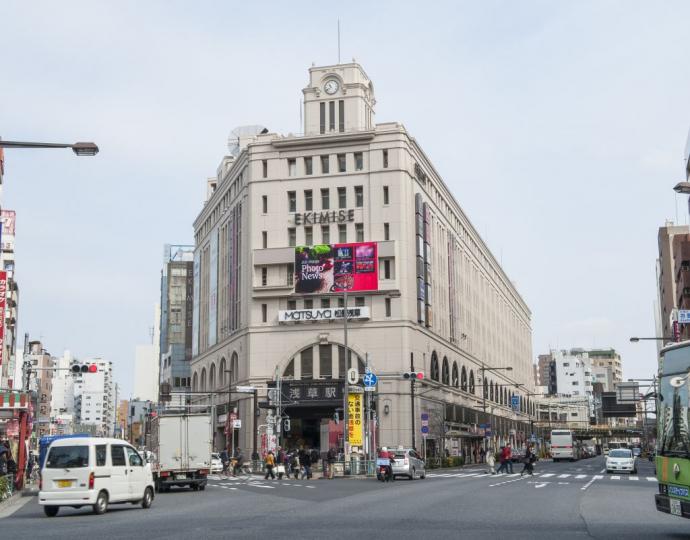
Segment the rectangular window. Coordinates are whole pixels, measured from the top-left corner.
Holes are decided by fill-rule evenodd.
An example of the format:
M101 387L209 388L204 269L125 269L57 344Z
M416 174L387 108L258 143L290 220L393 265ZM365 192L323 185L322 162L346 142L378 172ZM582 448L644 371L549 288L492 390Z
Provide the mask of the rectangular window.
M261 284L262 286L266 286L267 284L267 267L262 267L261 270Z
M297 308L296 304L296 300L288 300L287 305L287 309L290 310L296 310Z
M305 200L305 211L309 211L313 210L313 199L312 190L305 190L304 194Z
M361 152L358 152L354 153L355 166L355 170L359 171L363 170L363 153Z
M342 173L346 172L346 154L337 154L338 170L338 171Z
M322 174L328 174L329 172L329 156L327 155L323 155L325 156L320 156L321 162L321 170Z
M106 454L107 445L96 445L96 466L106 466L106 458L107 452Z
M390 227L389 223L384 223L384 240L390 240Z
M305 175L312 175L313 173L313 161L312 157L305 157L304 159L305 171Z
M313 309L313 299L309 298L304 300L304 309Z
M388 155L388 150L386 149L384 149L382 153L383 153L383 168L388 168L389 164Z
M342 297L338 297L338 306L339 308L343 308L344 306L344 299Z
M339 187L338 189L337 187L338 197L338 206L341 210L347 207L346 187Z
M326 345L319 345L319 354L320 374L320 378L325 379L332 379L332 348L330 344Z
M288 201L288 211L291 212L296 212L296 192L294 191L290 191L287 193Z
M296 176L296 159L288 159L288 175L291 176Z
M338 378L344 377L346 373L345 362L345 348L342 346L338 346Z
M267 213L268 209L268 203L267 196L265 195L263 196L262 197L262 213L265 214Z
M62 446L60 447L54 447L50 449L45 465L46 468L77 468L88 467L89 463L89 446Z
M335 102L330 100L329 105L329 131L335 131Z
M310 246L314 245L313 244L313 229L310 225L309 227L304 227L305 237L305 245Z
M363 207L363 186L355 186L355 206L358 207Z
M330 207L329 193L329 189L328 188L324 188L322 189L321 190L321 208L324 210L328 210Z
M365 298L363 297L355 297L355 307L364 307L365 303Z
M364 227L363 223L356 223L355 226L355 230L356 242L364 242Z
M322 225L321 227L322 239L322 244L330 244L330 226L328 225Z
M385 258L384 263L384 279L391 279L391 261Z
M263 178L267 178L268 174L268 164L267 160L262 160L262 174Z
M267 247L267 231L262 231L262 248L266 249Z
M313 351L312 347L301 351L301 379L309 379L313 378Z
M289 228L287 229L288 233L288 247L292 247L296 246L296 229L294 228Z
M383 203L384 205L388 205L389 203L389 187L387 186L383 186Z
M321 102L320 105L320 133L323 134L325 133L326 124L325 113L325 102Z
M345 130L345 123L344 104L344 100L339 100L339 132L344 132Z
M267 304L261 304L262 318L262 322L265 323L267 322Z
M389 298L385 298L385 316L387 317L391 317L391 299Z
M125 456L124 446L116 445L111 445L111 460L112 466L127 466Z
M347 241L347 225L345 224L338 224L339 243L346 243Z
M288 286L292 286L294 283L294 263L290 263L286 265L286 282Z
M322 298L320 302L321 304L321 309L330 308L330 299L328 298Z

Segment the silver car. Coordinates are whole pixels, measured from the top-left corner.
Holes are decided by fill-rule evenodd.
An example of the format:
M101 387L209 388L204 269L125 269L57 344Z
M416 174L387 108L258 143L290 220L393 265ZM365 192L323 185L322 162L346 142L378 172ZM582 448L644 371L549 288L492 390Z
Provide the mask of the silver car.
M414 480L418 478L424 479L426 477L424 460L418 455L414 449L398 449L393 451L394 455L394 462L392 466L392 470L393 476L407 476L410 480Z

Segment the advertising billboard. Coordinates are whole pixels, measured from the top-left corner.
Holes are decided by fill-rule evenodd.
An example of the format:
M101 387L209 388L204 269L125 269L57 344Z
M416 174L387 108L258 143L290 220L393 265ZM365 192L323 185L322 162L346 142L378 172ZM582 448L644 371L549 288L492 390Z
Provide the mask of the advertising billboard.
M0 323L0 367L5 360L4 355L4 315L6 303L7 279L7 273L3 271L0 271L0 311L3 315L3 322Z
M295 251L295 292L308 294L319 293L329 293L365 291L378 291L378 267L377 244L373 242L307 246L296 246Z

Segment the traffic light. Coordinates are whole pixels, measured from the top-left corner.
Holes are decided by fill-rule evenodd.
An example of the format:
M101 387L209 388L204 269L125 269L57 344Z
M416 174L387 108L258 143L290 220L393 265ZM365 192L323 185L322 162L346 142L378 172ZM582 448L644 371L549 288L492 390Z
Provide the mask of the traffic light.
M420 380L424 379L424 373L422 372L405 372L401 375L404 379L408 380L412 379L413 380Z
M74 363L71 367L71 371L73 375L78 375L88 373L94 373L98 372L98 368L97 364L88 363L82 364L78 363Z

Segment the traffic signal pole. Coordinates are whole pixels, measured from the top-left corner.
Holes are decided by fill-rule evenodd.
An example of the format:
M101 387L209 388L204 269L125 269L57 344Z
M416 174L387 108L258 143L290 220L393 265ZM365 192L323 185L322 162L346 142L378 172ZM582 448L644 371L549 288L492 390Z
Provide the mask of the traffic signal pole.
M415 422L415 383L416 377L410 377L411 387L411 416L412 438L412 448L416 450ZM411 372L415 373L414 362L414 353L410 353L410 368Z

